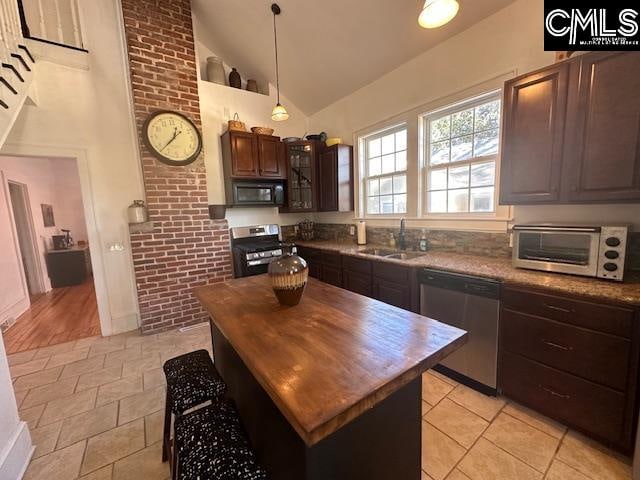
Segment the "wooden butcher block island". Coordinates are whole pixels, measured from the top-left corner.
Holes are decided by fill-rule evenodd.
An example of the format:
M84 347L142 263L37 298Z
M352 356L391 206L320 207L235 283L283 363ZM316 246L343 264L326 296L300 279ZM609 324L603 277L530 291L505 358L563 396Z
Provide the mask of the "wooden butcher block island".
M466 333L462 330L310 278L300 305L285 308L278 304L265 274L197 288L195 294L210 315L216 367L227 384L230 396L236 403L245 427L260 461L268 471L270 480L419 480L421 467L421 374L466 342Z

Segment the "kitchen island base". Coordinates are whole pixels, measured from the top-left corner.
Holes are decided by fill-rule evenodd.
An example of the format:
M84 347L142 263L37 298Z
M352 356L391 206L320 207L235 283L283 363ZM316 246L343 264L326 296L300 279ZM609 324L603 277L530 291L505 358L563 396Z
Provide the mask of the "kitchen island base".
M259 461L267 469L270 480L421 480L421 375L402 387L358 417L322 440L310 446L305 443L254 377L225 337L212 321L211 327L216 368L228 386L228 395L235 401L243 423Z

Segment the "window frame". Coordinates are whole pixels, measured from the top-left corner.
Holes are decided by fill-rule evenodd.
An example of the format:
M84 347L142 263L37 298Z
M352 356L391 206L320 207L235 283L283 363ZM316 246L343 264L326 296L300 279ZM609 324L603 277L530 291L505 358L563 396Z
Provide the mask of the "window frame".
M410 167L409 162L409 125L405 122L393 124L377 130L365 135L360 136L358 142L361 153L360 170L364 174L360 175L360 192L359 199L362 218L397 218L409 215L409 188L408 184ZM405 170L395 171L388 173L381 173L377 175L369 175L369 142L401 131L405 131L407 136L407 141L405 151L407 156L406 161ZM394 175L405 175L405 212L379 213L368 213L369 185L369 180L376 179L389 178L393 179ZM394 156L399 150L394 150Z
M502 89L498 88L468 97L442 107L423 113L419 115L419 128L420 142L419 146L421 187L418 195L420 199L420 218L431 219L465 220L498 219L505 215L500 211L499 198L499 175L501 152L501 143L503 127L502 123L504 110ZM430 122L443 116L450 115L482 105L496 100L500 101L500 114L498 130L498 151L494 154L475 157L454 162L443 163L432 168L429 163L431 140ZM429 191L428 187L429 171L434 170L439 170L466 165L470 166L490 162L494 162L494 179L493 210L489 212L429 212ZM449 188L439 191L449 192Z

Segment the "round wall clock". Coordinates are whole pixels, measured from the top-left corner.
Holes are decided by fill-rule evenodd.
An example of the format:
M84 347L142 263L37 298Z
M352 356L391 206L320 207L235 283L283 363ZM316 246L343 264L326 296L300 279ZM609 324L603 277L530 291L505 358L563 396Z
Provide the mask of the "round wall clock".
M143 140L152 153L161 161L169 165L178 166L187 165L195 161L202 149L202 140L201 135L194 123L188 118L180 113L168 111L157 111L150 115L144 123L142 131Z

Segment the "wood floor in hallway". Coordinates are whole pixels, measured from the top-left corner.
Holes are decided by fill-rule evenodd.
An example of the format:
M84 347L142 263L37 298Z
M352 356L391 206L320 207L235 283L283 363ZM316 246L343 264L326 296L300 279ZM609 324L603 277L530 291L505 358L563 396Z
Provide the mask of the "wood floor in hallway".
M20 316L14 325L3 334L6 349L8 354L62 343L101 334L95 290L93 279L89 278L84 284L70 287L57 288L39 297L32 304L29 310Z

